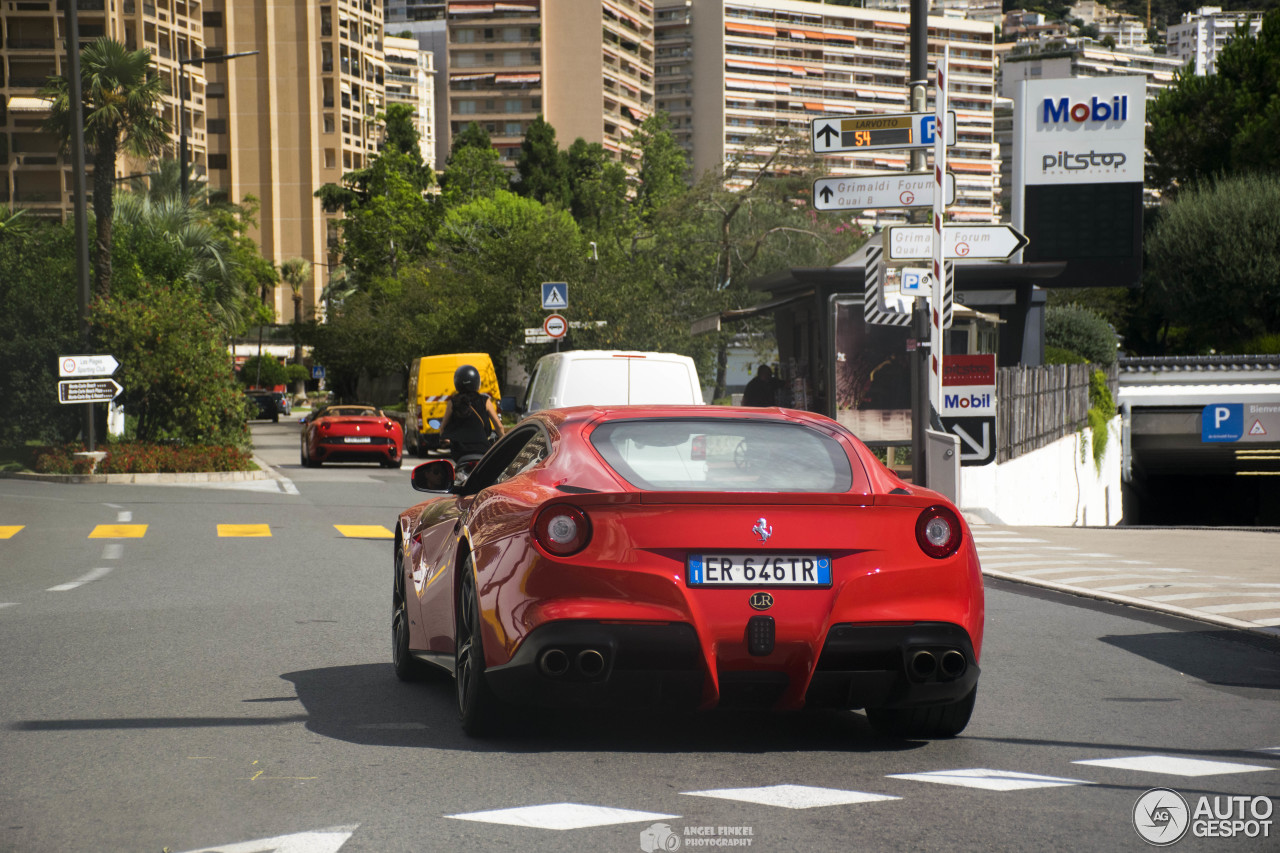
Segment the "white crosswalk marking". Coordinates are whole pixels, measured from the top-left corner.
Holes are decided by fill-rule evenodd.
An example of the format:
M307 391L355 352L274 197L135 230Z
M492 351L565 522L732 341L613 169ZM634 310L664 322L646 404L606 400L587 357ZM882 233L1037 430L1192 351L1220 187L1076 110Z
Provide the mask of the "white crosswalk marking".
M553 830L566 830L618 824L679 818L679 815L640 811L574 803L557 803L541 805L484 811L444 816L453 819Z
M1075 764L1108 768L1191 777L1266 771L1273 769L1265 766L1195 759L1165 755L1147 755L1108 759L1078 760Z
M901 799L893 796L838 789L785 784L764 787L725 789L681 792L685 795L718 798L793 809L804 809L828 806L857 804Z
M888 778L927 782L1005 792L1030 789L1095 784L1085 780L1064 778L990 769L958 769L960 770L935 771L913 774L892 774Z
M1200 607L1196 609L1211 613L1229 613L1244 612L1256 610L1273 610L1280 609L1280 601L1274 601L1254 602L1239 604L1215 605Z

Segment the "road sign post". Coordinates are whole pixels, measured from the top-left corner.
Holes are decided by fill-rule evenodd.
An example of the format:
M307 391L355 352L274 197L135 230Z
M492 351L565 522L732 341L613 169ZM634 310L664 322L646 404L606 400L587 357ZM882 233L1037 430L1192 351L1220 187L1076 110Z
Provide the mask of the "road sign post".
M109 402L121 393L124 388L110 378L103 379L75 380L63 380L58 383L59 400L60 404L73 404L103 402Z
M934 204L935 182L933 172L923 172L857 177L832 177L816 179L813 184L813 203L816 210L841 210L928 207ZM945 204L953 204L955 199L955 176L948 173L945 177Z
M943 230L944 257L948 260L967 258L1003 260L1008 258L1028 244L1028 238L1007 223L990 224L960 225L952 223ZM887 229L886 253L890 261L924 260L932 257L933 227L925 225L892 226Z
M118 361L111 355L68 355L59 357L58 361L60 377L75 377L108 376L112 375L118 367Z
M543 282L542 287L542 309L547 310L562 310L568 308L568 301L567 294L569 285L565 282Z
M954 146L956 139L955 112L947 112L942 122L935 113L912 113L864 116L834 116L811 121L812 149L815 153L824 154L843 152L894 149L923 149L935 146L935 128L940 123L944 123L946 129L944 144Z

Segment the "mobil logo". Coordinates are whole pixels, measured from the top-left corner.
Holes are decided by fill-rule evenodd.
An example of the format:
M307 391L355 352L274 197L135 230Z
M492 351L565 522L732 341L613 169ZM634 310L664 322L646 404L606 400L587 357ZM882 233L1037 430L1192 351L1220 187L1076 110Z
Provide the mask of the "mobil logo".
M1088 100L1081 100L1073 104L1068 97L1055 98L1049 97L1044 98L1042 104L1042 121L1046 124L1122 121L1128 120L1128 95L1112 95L1109 100L1105 95L1101 98L1093 96Z
M972 394L966 395L950 394L944 395L944 407L948 409L963 409L978 408L985 409L991 407L993 394Z

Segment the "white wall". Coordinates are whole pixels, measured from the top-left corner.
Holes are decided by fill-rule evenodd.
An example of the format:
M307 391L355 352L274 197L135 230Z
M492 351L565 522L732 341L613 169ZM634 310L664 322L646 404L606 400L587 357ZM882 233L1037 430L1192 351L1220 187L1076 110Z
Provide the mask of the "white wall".
M1001 464L961 468L961 509L991 523L1019 526L1112 526L1122 520L1121 470L1121 420L1118 416L1108 424L1109 437L1100 472L1095 467L1092 452L1092 434L1090 429L1063 438L1049 446Z

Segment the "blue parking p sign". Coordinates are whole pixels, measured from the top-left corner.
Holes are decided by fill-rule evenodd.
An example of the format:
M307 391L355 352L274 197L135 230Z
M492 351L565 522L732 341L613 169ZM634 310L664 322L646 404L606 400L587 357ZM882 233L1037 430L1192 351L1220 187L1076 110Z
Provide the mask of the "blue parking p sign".
M1236 442L1244 435L1244 422L1243 403L1225 403L1223 404L1214 404L1204 407L1201 418L1202 432L1202 442Z

